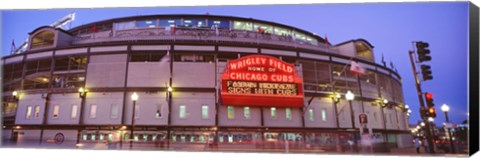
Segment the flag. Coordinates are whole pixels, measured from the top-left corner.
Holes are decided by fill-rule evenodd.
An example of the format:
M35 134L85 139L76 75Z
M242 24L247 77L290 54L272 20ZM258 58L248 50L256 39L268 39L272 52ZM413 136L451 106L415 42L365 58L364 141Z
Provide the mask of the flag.
M12 41L11 46L11 50L13 53L16 49L16 48L13 38Z
M355 61L351 61L351 65L350 70L351 72L359 75L364 75L366 71L366 69L356 62Z
M94 24L91 30L91 31L95 33L96 31L97 33L97 26L95 25Z
M217 37L219 34L219 32L218 27L215 27L215 32Z
M327 35L325 35L325 44L330 45L332 44L328 41Z
M384 66L385 68L386 66L386 61L385 63L383 52L382 54L382 62Z
M173 34L177 33L176 32L176 26L173 26L172 29Z

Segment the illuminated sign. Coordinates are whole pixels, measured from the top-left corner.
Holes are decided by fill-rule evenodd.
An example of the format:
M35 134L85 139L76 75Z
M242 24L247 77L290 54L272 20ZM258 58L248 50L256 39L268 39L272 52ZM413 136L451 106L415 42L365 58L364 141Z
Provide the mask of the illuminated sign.
M295 107L299 107L303 106L303 99L302 80L296 73L294 65L285 62L273 57L261 55L251 55L235 60L229 61L222 75L222 80L221 97L223 105L256 106L274 106Z

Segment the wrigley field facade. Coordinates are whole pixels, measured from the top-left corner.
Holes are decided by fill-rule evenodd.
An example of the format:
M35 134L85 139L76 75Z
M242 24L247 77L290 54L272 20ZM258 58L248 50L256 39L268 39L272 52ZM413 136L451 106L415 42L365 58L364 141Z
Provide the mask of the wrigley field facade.
M396 148L411 146L411 142L402 88L401 76L383 64L375 63L373 46L365 39L356 39L333 45L323 38L308 31L282 24L249 18L207 15L152 15L111 19L92 23L65 30L44 25L29 33L28 48L24 52L2 57L3 70L2 141L4 145L22 147L75 148L190 150L214 150L242 148L246 150L265 149L284 149L287 144L290 149L333 151L351 150L347 143L354 141L356 145L385 146ZM350 72L352 62L365 68L360 75ZM354 94L354 99L348 101L344 95L349 91ZM360 114L368 120L359 121Z

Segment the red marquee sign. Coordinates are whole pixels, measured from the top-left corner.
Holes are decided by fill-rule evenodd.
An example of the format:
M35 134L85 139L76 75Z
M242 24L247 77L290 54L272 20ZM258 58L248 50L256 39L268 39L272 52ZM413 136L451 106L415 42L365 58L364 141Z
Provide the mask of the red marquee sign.
M294 65L285 62L273 57L261 55L253 55L230 61L229 61L221 77L222 79L221 97L223 105L256 106L298 107L302 107L304 105L302 80L296 73Z

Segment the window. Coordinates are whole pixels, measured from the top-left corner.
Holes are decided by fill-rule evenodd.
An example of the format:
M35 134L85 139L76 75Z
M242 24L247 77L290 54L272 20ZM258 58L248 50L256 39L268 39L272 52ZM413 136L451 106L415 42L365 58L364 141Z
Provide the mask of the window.
M114 119L118 118L119 106L117 105L112 104L111 107L111 118Z
M162 19L160 20L159 21L159 25L163 27L170 26L170 27L173 26L177 26L181 24L181 20L179 19Z
M327 121L327 114L326 109L322 109L321 112L322 119L321 117L322 121L325 121L323 122Z
M276 112L276 108L275 107L271 107L271 117L272 119L276 119L277 117Z
M97 106L98 105L93 105L93 103L90 107L90 118L96 118Z
M291 120L292 119L291 108L287 108L285 109L286 115L287 120Z
M208 105L202 105L202 119L208 119Z
M174 57L174 61L179 62L208 62L210 63L214 61L214 57L213 55L205 54L176 54L172 57Z
M158 105L156 113L156 118L161 118L162 116L162 112L161 109L162 111L162 106L160 105Z
M44 47L48 46L52 46L54 43L55 37L55 33L52 31L50 31L46 30L48 31L43 31L37 34L33 37L32 38L32 42L31 40L30 47L33 48Z
M209 19L208 23L208 27L211 28L212 28L212 26L216 27L220 29L229 29L230 27L230 21L224 20L215 20Z
M30 119L32 114L32 106L28 106L27 108L26 115L26 119Z
M82 136L82 140L85 141L87 140L88 136L88 134L87 133L83 133Z
M245 119L249 119L250 117L250 108L248 107L244 107L244 117Z
M245 30L252 31L253 29L253 24L250 22L238 21L234 21L233 25L233 29L238 30Z
M314 111L311 107L308 111L309 113L309 119L310 121L314 121Z
M55 119L59 117L59 105L55 105L53 109L53 118Z
M161 61L161 60L166 54L166 52L133 52L130 57L129 61L132 62L157 62Z
M124 140L129 140L130 138L130 134L126 133L124 135Z
M291 31L288 29L280 27L274 27L274 33L277 35L284 36L291 35Z
M113 134L109 133L111 134L108 134L108 141L113 141Z
M104 140L104 134L99 134L99 140L102 141Z
M38 105L35 106L34 118L39 118L40 114L40 106Z
M130 21L126 22L116 23L114 25L114 29L117 30L122 30L133 29L135 28L135 24L134 21Z
M77 117L78 106L76 105L72 105L71 113L71 117L72 119L76 119Z
M138 134L134 134L134 141L138 141L139 137Z
M232 106L227 106L227 115L228 119L233 119L234 117L234 107Z
M185 118L186 116L186 109L185 105L180 105L179 108L179 117L181 118Z
M153 28L157 26L157 20L138 20L140 21L136 21L135 24L136 28Z
M135 105L135 110L134 115L135 119L139 119L140 117L140 105Z
M183 26L186 27L204 27L206 26L206 22L205 19L185 19L183 22Z
M256 31L260 33L272 33L273 31L273 27L270 25L258 23L254 23L254 31Z

